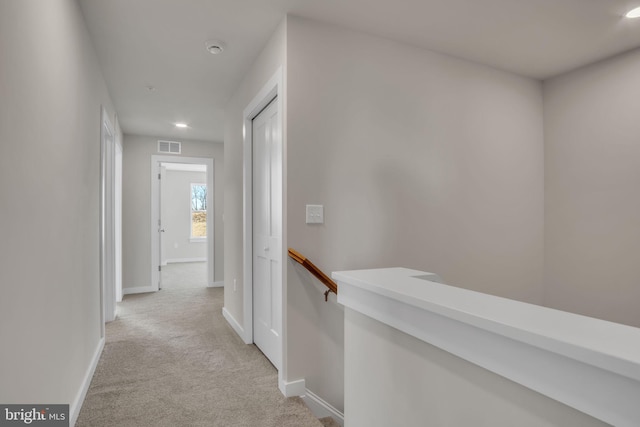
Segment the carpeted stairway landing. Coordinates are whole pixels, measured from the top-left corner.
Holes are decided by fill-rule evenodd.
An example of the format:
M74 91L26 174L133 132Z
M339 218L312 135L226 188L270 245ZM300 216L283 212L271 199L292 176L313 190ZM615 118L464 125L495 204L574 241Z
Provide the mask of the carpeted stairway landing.
M306 427L321 427L322 423L314 417L300 398L284 398L277 387L277 371L254 345L245 345L222 317L223 288L161 290L156 293L126 296L118 309L118 318L107 326L105 347L75 426L100 427L104 426L133 427L156 426L177 427L181 426Z

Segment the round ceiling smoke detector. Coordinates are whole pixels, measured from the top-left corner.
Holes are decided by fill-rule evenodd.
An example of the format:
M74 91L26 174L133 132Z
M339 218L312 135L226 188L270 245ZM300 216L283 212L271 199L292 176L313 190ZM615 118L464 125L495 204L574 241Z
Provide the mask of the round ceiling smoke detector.
M205 42L206 49L212 54L216 55L221 53L223 52L225 47L223 42L214 40L210 41Z

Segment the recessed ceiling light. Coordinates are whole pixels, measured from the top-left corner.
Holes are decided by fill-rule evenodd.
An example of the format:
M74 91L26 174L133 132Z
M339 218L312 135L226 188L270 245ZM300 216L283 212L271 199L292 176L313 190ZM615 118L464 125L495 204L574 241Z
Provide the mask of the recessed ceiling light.
M636 18L640 17L640 7L638 7L628 12L625 16L628 18Z
M175 123L175 126L179 128L186 128L189 126L185 123Z
M208 51L212 54L216 55L221 53L224 51L225 47L224 43L220 41L216 40L205 41L205 46L207 50Z
M151 85L147 85L146 88L149 92L154 92L158 89L155 86Z

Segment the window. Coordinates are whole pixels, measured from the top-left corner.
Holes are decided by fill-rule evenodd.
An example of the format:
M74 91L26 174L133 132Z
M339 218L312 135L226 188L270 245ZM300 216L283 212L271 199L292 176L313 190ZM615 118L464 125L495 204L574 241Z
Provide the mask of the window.
M197 184L191 183L191 238L196 239L206 239L207 235L206 227L207 213L207 188L206 184Z

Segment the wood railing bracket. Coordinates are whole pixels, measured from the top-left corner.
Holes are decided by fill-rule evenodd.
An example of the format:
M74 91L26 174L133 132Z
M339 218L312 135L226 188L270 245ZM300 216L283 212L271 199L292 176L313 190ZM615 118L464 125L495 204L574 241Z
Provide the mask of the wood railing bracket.
M304 267L322 283L328 288L326 292L324 292L325 302L328 301L328 296L331 291L337 295L338 285L332 280L323 272L310 261L305 257L293 249L289 248L288 251L289 256Z

